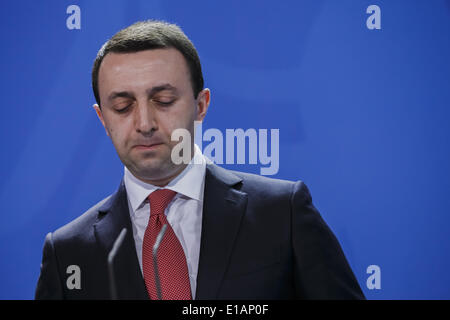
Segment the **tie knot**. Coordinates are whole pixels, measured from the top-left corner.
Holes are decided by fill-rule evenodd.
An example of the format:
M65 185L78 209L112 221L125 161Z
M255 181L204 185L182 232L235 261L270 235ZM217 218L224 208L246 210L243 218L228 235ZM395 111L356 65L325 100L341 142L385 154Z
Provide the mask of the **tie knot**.
M151 215L155 215L164 214L164 210L165 210L167 206L176 194L176 192L168 189L158 189L150 194L148 197L150 204L150 211Z

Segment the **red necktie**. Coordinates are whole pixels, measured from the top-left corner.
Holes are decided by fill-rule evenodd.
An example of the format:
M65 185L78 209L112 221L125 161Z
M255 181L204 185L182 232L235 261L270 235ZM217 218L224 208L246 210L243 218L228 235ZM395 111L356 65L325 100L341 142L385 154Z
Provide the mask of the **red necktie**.
M163 300L191 300L191 293L189 275L185 255L182 247L172 228L168 222L164 213L167 206L176 194L176 192L166 189L158 189L150 194L148 198L150 203L150 218L144 236L142 254L143 272L145 282L150 299L157 299L152 251L156 238L164 224L167 224L167 228L157 253L158 269L161 286L161 295Z

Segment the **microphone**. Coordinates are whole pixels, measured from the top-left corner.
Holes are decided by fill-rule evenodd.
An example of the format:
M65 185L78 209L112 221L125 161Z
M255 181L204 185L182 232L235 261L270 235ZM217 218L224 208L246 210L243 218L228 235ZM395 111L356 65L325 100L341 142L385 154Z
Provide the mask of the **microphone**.
M167 224L164 224L161 229L157 237L152 251L155 279L155 283L158 300L162 300L161 287L158 270L157 255L158 250L164 236L167 228Z
M107 261L108 265L108 272L110 287L110 291L111 299L114 300L118 300L117 290L115 278L114 267L114 261L117 254L125 238L127 232L127 228L123 228L120 233L118 237L116 239L110 252L109 252Z

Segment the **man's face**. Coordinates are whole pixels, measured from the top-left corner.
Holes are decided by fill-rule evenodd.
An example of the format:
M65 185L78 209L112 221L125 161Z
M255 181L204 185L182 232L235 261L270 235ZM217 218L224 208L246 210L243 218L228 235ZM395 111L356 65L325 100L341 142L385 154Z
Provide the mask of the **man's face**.
M128 169L139 179L157 185L164 185L181 172L185 165L175 165L171 160L171 150L179 141L171 141L172 131L179 128L187 129L191 134L191 143L193 147L194 129L194 120L202 121L206 113L209 103L209 89L204 89L195 100L192 87L189 69L183 55L175 49L155 49L131 53L110 53L106 55L101 64L98 83L101 105L101 109L95 105L97 113L121 160Z

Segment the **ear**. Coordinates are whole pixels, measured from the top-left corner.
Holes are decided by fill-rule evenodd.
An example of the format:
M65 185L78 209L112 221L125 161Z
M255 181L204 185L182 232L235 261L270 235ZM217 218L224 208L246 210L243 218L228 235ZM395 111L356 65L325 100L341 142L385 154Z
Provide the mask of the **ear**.
M98 117L102 124L105 129L107 135L110 136L103 117L102 111L99 105L98 104L94 104L93 107L95 110Z
M197 110L196 121L203 121L203 120L206 115L210 102L210 89L206 88L199 92L197 99Z

